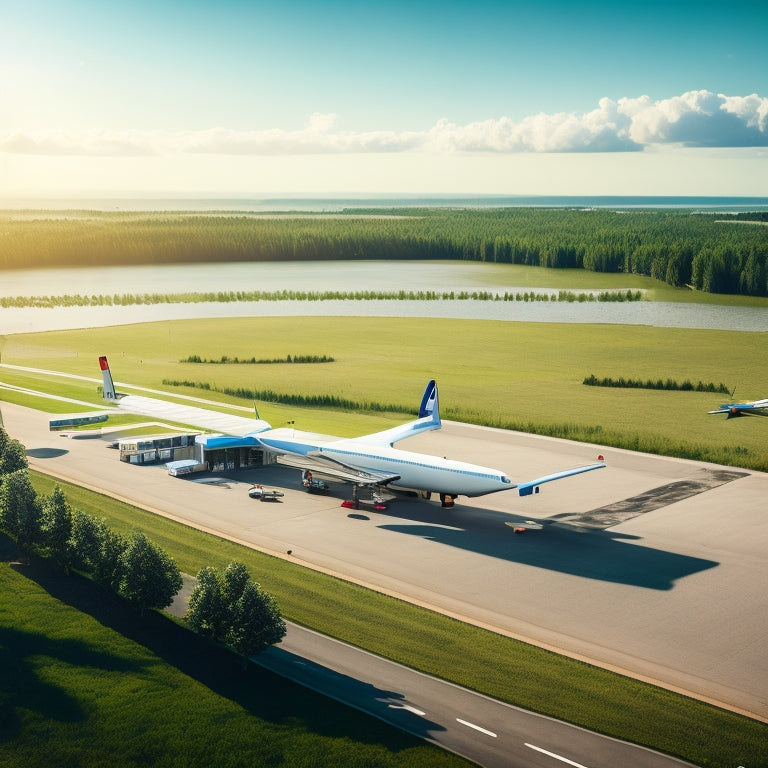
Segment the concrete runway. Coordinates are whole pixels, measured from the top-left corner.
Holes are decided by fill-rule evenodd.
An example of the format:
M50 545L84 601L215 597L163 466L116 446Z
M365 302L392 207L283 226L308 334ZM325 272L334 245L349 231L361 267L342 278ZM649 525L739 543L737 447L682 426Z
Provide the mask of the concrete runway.
M68 439L47 430L48 415L3 402L2 414L7 432L26 445L31 466L262 549L492 629L768 720L768 509L768 474L452 423L400 444L408 449L457 458L505 470L515 481L526 481L554 471L593 462L601 452L609 467L541 487L541 494L521 499L513 492L463 500L452 510L441 510L439 503L405 499L394 502L386 512L344 509L338 504L349 490L335 484L332 496L308 495L300 489L299 471L276 466L197 481L170 478L163 467L139 467L121 463L103 439ZM285 489L286 497L277 503L249 500L247 487L255 481ZM543 529L518 537L503 523L530 519L545 522Z

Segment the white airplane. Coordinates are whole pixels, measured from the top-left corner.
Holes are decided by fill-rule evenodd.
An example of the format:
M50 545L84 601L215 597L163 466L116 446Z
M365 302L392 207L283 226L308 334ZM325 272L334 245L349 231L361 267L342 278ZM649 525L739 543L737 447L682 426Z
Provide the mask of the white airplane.
M458 495L473 497L516 488L521 497L538 492L542 484L604 467L604 461L547 475L525 483L514 483L503 471L459 461L393 448L395 442L441 427L436 383L433 379L426 387L417 419L391 429L351 439L323 435L286 428L272 428L266 421L219 414L202 408L184 406L135 395L120 395L116 393L106 356L99 359L103 380L103 397L130 413L159 417L201 427L218 428L223 433L198 436L197 441L207 449L253 446L260 447L274 455L280 463L354 484L356 503L358 488L414 491L427 498L433 493L439 494L443 507L452 507Z
M768 416L768 398L739 404L734 403L728 404L721 404L719 409L708 412L710 414L727 414L726 419L737 417L751 415Z

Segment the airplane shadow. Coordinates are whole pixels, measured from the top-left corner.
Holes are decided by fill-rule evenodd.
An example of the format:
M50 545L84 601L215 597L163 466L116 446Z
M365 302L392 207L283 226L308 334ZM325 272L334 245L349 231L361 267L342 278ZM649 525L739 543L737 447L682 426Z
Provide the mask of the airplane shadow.
M380 513L366 508L349 512L346 519L363 522L372 521L381 529L408 536L416 536L444 545L507 561L591 579L629 585L656 590L671 590L677 580L719 566L717 561L688 556L631 543L636 537L604 528L579 528L541 519L543 530L531 531L522 536L515 535L507 523L524 523L527 518L477 506L465 506L460 503L451 509L443 509L438 502L421 500L411 495L397 493L386 511ZM275 473L259 469L260 476L266 478L254 482L267 482L283 487L300 489L299 483L281 466ZM333 483L330 497L350 498L352 492L345 483ZM393 518L402 519L403 525L382 520ZM568 517L568 510L563 510L562 517Z
M717 561L683 555L633 543L633 537L607 530L578 530L541 521L544 529L517 536L505 523L523 523L525 519L488 509L456 507L448 510L409 500L404 503L393 504L387 512L388 516L417 522L404 524L382 523L378 528L409 536L416 536L448 546L499 559L586 578L658 590L671 590L677 580L719 566Z

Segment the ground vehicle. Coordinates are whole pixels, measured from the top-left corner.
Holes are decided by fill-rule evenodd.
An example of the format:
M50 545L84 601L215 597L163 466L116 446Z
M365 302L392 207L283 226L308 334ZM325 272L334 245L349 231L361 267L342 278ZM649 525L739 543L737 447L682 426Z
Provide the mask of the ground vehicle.
M261 501L272 500L276 500L279 498L284 496L284 492L274 489L269 489L257 484L251 486L248 493L251 498L258 499Z
M310 477L303 480L302 484L309 493L323 493L329 491L329 484L321 480L312 478L310 474Z

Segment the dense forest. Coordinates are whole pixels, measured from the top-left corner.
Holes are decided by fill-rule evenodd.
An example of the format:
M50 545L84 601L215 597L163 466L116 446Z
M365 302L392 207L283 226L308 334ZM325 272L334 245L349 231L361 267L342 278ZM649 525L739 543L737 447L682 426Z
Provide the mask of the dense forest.
M404 260L443 259L522 264L554 268L579 268L602 272L629 272L657 278L673 286L689 286L707 292L768 296L768 224L763 213L731 215L675 210L582 210L527 208L475 209L405 209L348 210L341 214L288 214L284 215L155 213L139 214L88 212L37 214L0 213L0 269L223 261L348 260L353 259Z

